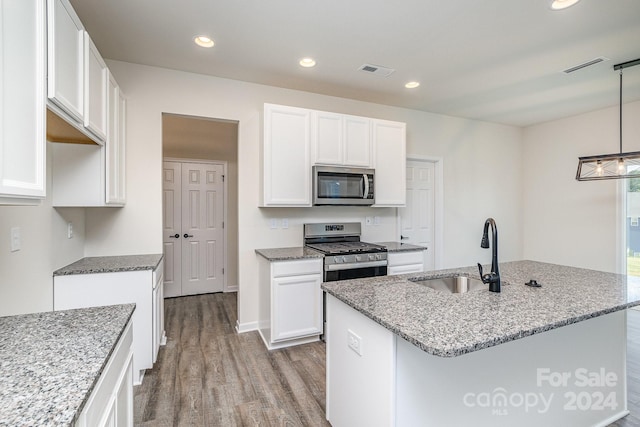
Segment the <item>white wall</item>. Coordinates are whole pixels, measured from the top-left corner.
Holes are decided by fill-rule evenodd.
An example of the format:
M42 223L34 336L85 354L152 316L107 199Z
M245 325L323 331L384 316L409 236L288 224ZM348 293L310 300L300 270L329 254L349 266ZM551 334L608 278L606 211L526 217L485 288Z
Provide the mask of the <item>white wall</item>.
M619 152L619 111L617 106L577 116L529 127L524 130L523 160L524 227L523 245L524 258L613 272L617 269L616 253L625 243L617 241L618 207L617 195L618 181L610 180L599 182L579 182L575 180L578 157ZM640 151L640 101L624 105L623 151Z
M84 233L84 209L80 208L55 209L51 207L50 196L38 206L0 206L0 316L53 310L53 271L83 257ZM21 227L22 249L16 252L10 252L10 231L11 227ZM47 155L47 194L51 195L51 156ZM69 221L73 223L74 239L67 239L67 225Z
M408 153L443 157L445 168L445 245L444 266L469 265L479 261L488 262L490 254L479 247L484 218L494 216L500 228L501 260L518 259L522 257L520 175L520 129L448 117L410 110L224 79L108 60L109 66L127 98L127 182L128 202L125 208L117 210L92 210L87 212L86 225L87 239L85 250L87 256L162 252L161 207L162 112L239 121L238 153L239 167L239 321L246 326L257 320L257 283L258 271L255 248L300 246L302 238L302 224L306 222L343 220L361 221L372 212L371 208L258 208L259 184L259 146L261 135L261 112L266 102L407 122ZM397 240L395 209L385 208L374 211L381 217L381 226L363 227L363 241ZM288 230L270 230L269 219L287 217L290 221Z

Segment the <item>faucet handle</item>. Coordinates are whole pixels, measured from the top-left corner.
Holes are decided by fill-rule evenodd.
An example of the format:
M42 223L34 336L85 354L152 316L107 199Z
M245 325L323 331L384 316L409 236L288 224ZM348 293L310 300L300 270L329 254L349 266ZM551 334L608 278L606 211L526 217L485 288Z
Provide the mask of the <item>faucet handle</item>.
M479 263L477 263L479 271L479 274L482 280L483 277L483 268L481 264Z

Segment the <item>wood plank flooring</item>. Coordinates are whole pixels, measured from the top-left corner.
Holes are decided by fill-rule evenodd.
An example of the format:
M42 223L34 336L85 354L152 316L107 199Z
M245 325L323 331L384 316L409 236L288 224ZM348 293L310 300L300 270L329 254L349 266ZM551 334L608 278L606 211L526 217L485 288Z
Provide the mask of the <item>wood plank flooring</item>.
M256 331L237 335L235 329L237 300L235 293L221 293L169 299L165 300L165 327L168 339L166 346L162 347L155 368L147 371L142 384L134 388L134 424L140 426L330 426L325 420L325 347L321 342L268 352ZM628 404L631 414L608 427L640 427L640 311L628 310Z
M330 426L325 420L325 347L321 342L268 352L257 332L236 334L236 293L222 293L169 299L165 300L165 326L168 344L160 350L158 360L153 369L147 371L142 384L134 388L134 424L138 426Z

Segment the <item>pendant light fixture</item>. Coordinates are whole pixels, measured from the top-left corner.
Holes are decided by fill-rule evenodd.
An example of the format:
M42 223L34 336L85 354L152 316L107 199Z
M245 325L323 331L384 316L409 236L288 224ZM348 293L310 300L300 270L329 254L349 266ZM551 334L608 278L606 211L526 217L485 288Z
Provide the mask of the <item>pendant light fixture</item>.
M619 134L620 138L620 152L618 153L579 157L579 162L576 176L576 180L581 181L633 178L640 178L640 151L623 153L622 150L622 110L623 106L622 89L622 82L623 74L622 70L636 65L640 65L640 59L614 65L614 70L620 70L620 91L619 89L620 102L619 109L620 113L619 122L620 130Z

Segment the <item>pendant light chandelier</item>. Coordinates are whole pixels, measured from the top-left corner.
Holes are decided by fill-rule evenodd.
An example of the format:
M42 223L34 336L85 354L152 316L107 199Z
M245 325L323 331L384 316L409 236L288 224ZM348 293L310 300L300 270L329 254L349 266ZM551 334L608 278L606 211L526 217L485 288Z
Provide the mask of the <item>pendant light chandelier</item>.
M614 65L614 70L620 70L620 91L619 89L620 102L619 109L620 113L619 122L620 130L619 134L620 138L620 152L618 153L597 155L584 157L579 157L579 162L576 176L576 180L581 181L633 178L640 178L640 151L623 153L622 150L622 110L623 106L622 95L622 87L623 69L637 65L640 65L640 59Z

